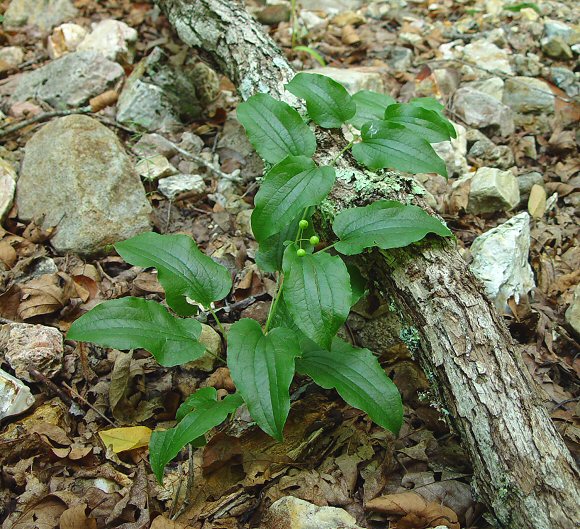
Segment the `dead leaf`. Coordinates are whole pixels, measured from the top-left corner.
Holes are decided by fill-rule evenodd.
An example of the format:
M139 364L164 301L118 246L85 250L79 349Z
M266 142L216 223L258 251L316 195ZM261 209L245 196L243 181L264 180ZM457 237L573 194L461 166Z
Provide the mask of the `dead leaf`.
M67 508L66 504L60 499L53 495L49 495L28 507L12 527L12 529L30 529L34 528L51 529L58 527L58 522L62 514Z
M9 242L3 239L0 243L0 261L2 261L8 269L12 268L16 262L17 258L17 252Z
M36 316L53 313L62 309L70 300L74 296L75 292L72 280L67 274L61 273L54 274L44 274L25 283L21 286L22 294L21 303L18 310L19 316L25 320Z
M86 516L87 505L83 503L67 509L63 512L60 518L60 529L97 529L97 520Z
M151 429L145 426L135 426L131 427L116 428L100 431L99 435L106 447L111 446L114 453L118 453L148 446L149 441L152 433Z
M412 492L404 492L404 493L385 495L366 502L365 509L388 515L396 515L401 517L395 524L390 525L395 529L426 529L438 526L445 526L451 529L460 529L457 514L450 509L436 502L427 502L423 497L416 493Z
M173 521L168 519L163 516L157 516L153 521L149 529L184 529L187 527L179 522Z
M538 219L542 217L545 213L547 196L546 192L543 186L537 185L539 184L534 184L530 192L528 203L528 211L532 217Z

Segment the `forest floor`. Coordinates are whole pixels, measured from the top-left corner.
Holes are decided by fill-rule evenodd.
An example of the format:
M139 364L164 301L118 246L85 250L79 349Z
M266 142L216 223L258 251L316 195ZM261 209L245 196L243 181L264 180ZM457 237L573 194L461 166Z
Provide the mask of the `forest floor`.
M273 502L289 494L315 504L345 509L361 527L410 529L436 527L488 528L485 509L472 498L470 462L439 411L430 405L428 380L413 358L413 343L384 298L374 291L354 307L346 328L352 343L373 350L402 393L406 420L397 439L335 395L297 380L292 388L292 406L283 444L270 439L242 413L215 431L205 448L182 454L168 466L162 486L156 481L149 466L147 440L151 428L172 426L177 407L195 388L211 386L228 393L234 390L228 370L212 357L189 367L163 368L144 350L124 352L66 340L65 334L74 320L101 301L130 295L163 301L163 292L152 270L129 266L112 251L100 258L82 258L53 244L61 227L39 211L24 218L24 193L17 180L15 205L6 207L0 232L0 367L30 387L34 400L19 414L0 418L0 520L3 529L20 528L230 529L259 526ZM246 2L298 71L324 66L343 70L344 79L358 88L379 89L403 102L415 97L436 97L461 132L459 140L441 148L452 178L418 174L431 205L450 226L468 262L474 260L470 247L477 237L528 211L530 231L518 232L514 251L487 265L498 274L513 274L514 293L498 305L559 431L578 460L579 416L580 250L577 243L580 188L578 55L580 48L579 10L572 2L512 3L508 1L372 2L317 0L298 10L294 43L287 3L266 7L257 2ZM42 30L32 23L0 29L0 93L4 114L0 122L0 206L34 147L26 145L48 120L34 118L60 107L37 86L33 97L23 92L23 78L66 56L67 37L52 28L65 20L90 31L91 24L113 18L136 30L136 41L104 67L108 85L80 86L64 107L77 110L106 89L120 92L141 61L159 47L168 55L160 70L187 71L198 95L179 94L175 120L162 124L144 108L130 107L123 121L115 95L90 115L117 135L142 179L156 232L190 234L206 253L231 269L235 287L219 308L226 324L246 316L264 323L276 284L272 276L257 269L249 219L262 167L234 116L238 98L232 82L197 64L204 58L183 45L157 7L145 1L50 0L49 5L74 4L76 11ZM65 346L45 345L37 361L10 358L9 329L20 322L59 329ZM55 181L70 216L84 215L83 203L102 193L89 174L85 189L70 190ZM535 284L521 292L516 260L517 250L529 261ZM38 165L38 184L29 203L37 204L54 184ZM109 446L104 432L115 427L125 446ZM97 166L104 155L96 144L85 147ZM486 191L475 191L476 173L491 179ZM488 108L467 105L483 93L491 101ZM62 85L72 84L80 69L62 72ZM38 342L44 339L42 326L25 331ZM140 79L152 84L161 82L153 70ZM378 508L366 509L368 500L382 498ZM32 118L25 127L10 132L9 127ZM33 2L28 21L43 8ZM48 138L57 153L62 137ZM188 97L196 98L197 111L188 107ZM377 328L393 330L389 336L375 333ZM0 5L6 16L10 1Z

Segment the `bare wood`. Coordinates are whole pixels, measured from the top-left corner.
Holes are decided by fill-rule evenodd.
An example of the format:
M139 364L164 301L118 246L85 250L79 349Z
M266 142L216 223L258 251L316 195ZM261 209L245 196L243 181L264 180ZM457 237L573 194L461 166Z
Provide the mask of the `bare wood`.
M417 355L437 395L440 409L461 436L474 466L474 488L479 499L488 505L495 515L498 527L513 529L571 529L579 518L580 492L578 469L554 426L501 318L451 242L438 242L386 253L377 251L359 258L379 290L387 292L397 301L407 321L416 328L420 339ZM183 41L206 52L237 85L244 99L257 92L268 92L275 97L295 103L282 87L295 74L275 45L239 4L228 0L157 0ZM386 172L378 176L363 170L347 155L337 166L338 183L320 210L327 221L341 209L383 198L414 202L429 210L419 196L413 181L395 173ZM323 152L317 161L322 163L330 161L347 143L340 135L326 131L317 131L318 140Z

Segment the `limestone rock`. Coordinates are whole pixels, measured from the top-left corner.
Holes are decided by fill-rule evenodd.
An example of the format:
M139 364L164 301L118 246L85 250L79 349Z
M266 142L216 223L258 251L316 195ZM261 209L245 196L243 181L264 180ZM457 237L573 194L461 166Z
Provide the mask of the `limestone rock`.
M207 188L203 179L200 175L194 174L176 174L176 175L161 179L158 183L158 188L159 192L169 199L172 200L179 195L186 192L193 193L197 195L201 195L206 192Z
M133 236L149 229L149 214L151 210L142 185L132 163L115 134L93 118L80 115L74 115L57 119L41 128L27 143L20 177L17 184L17 202L20 219L25 221L44 216L43 227L59 226L51 242L53 246L59 253L73 252L85 255L97 254L108 245Z
M17 46L9 46L7 47L0 48L0 73L11 70L17 68L19 64L23 62L24 56L24 52L22 48Z
M65 23L55 28L50 36L48 37L47 48L48 53L51 59L56 59L68 53L76 51L79 45L87 35L87 31L83 27L73 23Z
M457 137L448 141L437 143L432 145L437 154L445 161L446 166L449 176L458 176L468 172L468 167L466 157L467 152L466 131L465 127L457 123L453 123L457 134Z
M566 92L569 97L577 97L580 93L580 76L571 70L560 67L552 67L550 70L550 76L553 83Z
M470 163L476 166L496 167L502 169L507 169L514 166L515 162L513 153L509 146L505 145L497 145L490 140L485 135L481 135L482 137L475 142L471 147L468 153L468 159Z
M510 75L513 74L509 61L507 52L501 49L491 42L483 40L477 40L465 46L463 50L463 59L478 66L483 66L488 70Z
M573 300L572 302L566 311L565 316L566 320L571 326L578 335L580 335L580 285L577 285L574 294Z
M0 222L2 222L12 207L16 188L16 182L17 176L12 164L11 164L0 157Z
M506 79L503 97L503 103L511 108L514 112L525 113L553 113L555 109L555 98L547 82L538 79L527 77L514 77Z
M518 205L520 201L520 195L517 180L511 171L503 171L496 168L483 167L478 169L471 179L471 186L469 194L468 211L475 214L492 212L512 209Z
M356 523L355 519L343 509L325 506L320 507L301 499L290 496L286 496L281 498L272 504L265 516L260 529L361 529Z
M10 4L4 15L4 27L10 28L28 25L36 26L42 31L47 31L61 23L76 16L77 11L70 0L11 0Z
M329 67L312 69L311 72L316 73L330 77L340 83L352 94L362 90L369 90L383 93L385 89L384 83L381 74L377 69L369 67L359 67L344 69Z
M22 413L30 408L34 404L35 400L31 393L29 388L21 381L8 373L0 369L0 420L4 418Z
M136 168L138 174L146 180L150 181L154 181L160 178L167 177L176 174L178 171L169 161L164 155L156 154L151 156L144 158L137 163Z
M201 116L202 106L216 94L219 89L219 80L214 72L202 63L192 66L175 67L170 61L168 56L159 48L155 48L149 55L137 64L127 81L117 103L117 121L128 126L137 126L150 131L172 130L181 127L183 123Z
M206 372L213 372L215 365L223 350L221 335L210 326L202 323L202 331L198 341L206 346L206 351L202 357L182 365L180 369L187 370L198 370Z
M144 134L139 140L131 149L136 155L142 158L150 157L159 154L169 159L177 153L177 151L170 141L161 135L154 133L149 134Z
M501 102L503 98L504 86L504 80L498 77L491 77L486 79L474 81L466 84L464 86L472 88L488 95L496 99Z
M97 52L91 51L83 51L68 54L34 71L23 76L11 97L12 103L34 99L43 101L57 109L65 109L69 107L77 107L86 104L91 98L104 92L111 87L124 76L123 68L118 64L110 61Z
M539 185L543 186L544 182L542 174L538 172L533 171L533 172L526 173L518 176L517 179L520 195L521 203L525 203L528 199L532 188L535 185Z
M505 223L487 232L475 239L471 247L473 260L470 266L471 270L484 284L486 292L500 310L507 310L507 300L513 297L517 303L521 296L525 295L535 286L533 273L528 260L530 245L530 217L527 212L522 212Z
M570 47L562 37L558 36L554 36L552 37L546 37L541 40L541 47L545 54L553 58L558 59L568 60L573 58L573 53Z
M89 50L97 51L109 59L124 64L132 64L134 59L135 45L138 36L137 31L123 22L111 19L100 21L94 26L92 32L78 45L78 51Z
M34 325L23 323L11 323L0 326L0 350L6 361L12 368L18 377L29 382L35 381L29 374L29 368L33 367L50 379L61 371L63 356L63 340L62 335L58 329L41 325Z
M453 101L453 109L457 115L471 127L483 129L490 128L497 129L501 136L508 136L514 133L514 123L511 109L500 102L494 97L469 87L463 87L456 91Z

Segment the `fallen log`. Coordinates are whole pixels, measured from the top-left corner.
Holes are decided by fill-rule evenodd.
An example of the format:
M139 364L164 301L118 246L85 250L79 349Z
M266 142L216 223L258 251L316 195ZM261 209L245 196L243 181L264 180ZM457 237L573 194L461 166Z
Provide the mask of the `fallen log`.
M440 411L460 435L474 467L473 487L477 497L493 511L497 527L515 529L571 529L579 518L580 492L578 468L555 427L503 321L460 255L454 243L440 240L390 252L375 251L358 258L379 291L388 293L397 303L406 321L416 329L420 339L417 356L432 386ZM157 0L184 43L197 48L236 84L243 100L260 91L295 105L300 105L283 87L295 73L278 48L239 3L230 0ZM343 208L362 205L384 198L417 204L431 212L417 191L413 180L391 171L377 175L364 170L348 155L337 163L338 182L320 211L326 221ZM317 140L323 151L317 162L324 163L334 158L347 143L340 133L317 130Z

